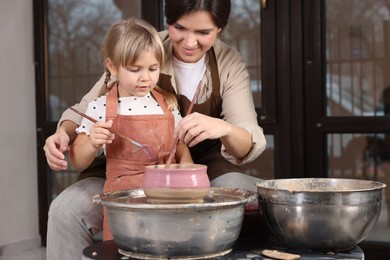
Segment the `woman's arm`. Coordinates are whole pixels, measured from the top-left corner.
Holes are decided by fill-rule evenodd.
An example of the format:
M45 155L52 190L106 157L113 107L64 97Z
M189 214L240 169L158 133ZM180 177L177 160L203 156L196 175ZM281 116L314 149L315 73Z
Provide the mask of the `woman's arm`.
M227 133L224 135L222 135L220 139L227 152L237 159L242 160L250 151L252 147L253 143L251 134L246 129L233 125L222 120L222 122L226 123L229 125L223 128L228 129Z
M221 119L208 116L198 113L193 113L188 115L181 120L177 128L177 134L184 144L185 143L190 147L191 147L207 139L220 139L227 151L236 158L240 159L246 156L252 147L252 139L250 134L246 129L235 126Z
M64 155L69 149L69 143L75 139L76 134L75 130L77 126L74 122L66 120L58 127L55 133L47 138L45 144L43 148L44 149L48 164L50 168L56 171L66 170L68 165Z
M221 138L223 146L221 152L224 157L235 164L243 164L254 160L263 152L266 146L266 140L262 129L259 125L253 99L252 90L250 86L250 80L246 65L237 51L223 43L219 42L215 48L220 76L222 103L222 119L231 125L235 128L229 135ZM245 147L247 153L242 157L238 157L234 154L240 146Z
M177 147L176 153L175 155L175 159L177 163L184 164L189 163L193 163L193 161L189 150L187 146L182 143L179 143Z
M75 130L81 121L81 116L69 109L67 109L62 115L58 123L56 132L50 136L46 139L44 149L48 165L52 169L56 171L65 170L67 169L67 162L65 159L65 153L69 150L69 146L75 139L77 135ZM103 85L105 73L101 78L94 86L89 93L86 94L82 99L80 103L74 105L77 109L84 112L88 105L88 103L97 97L100 90Z

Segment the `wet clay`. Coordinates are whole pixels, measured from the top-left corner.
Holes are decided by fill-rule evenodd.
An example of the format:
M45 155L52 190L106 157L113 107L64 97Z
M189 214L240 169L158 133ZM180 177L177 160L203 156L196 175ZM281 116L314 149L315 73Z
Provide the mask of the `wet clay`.
M177 203L191 203L202 202L204 197L208 194L209 188L186 189L180 189L158 188L152 188L150 189L144 189L144 192L150 201L158 203L158 202Z

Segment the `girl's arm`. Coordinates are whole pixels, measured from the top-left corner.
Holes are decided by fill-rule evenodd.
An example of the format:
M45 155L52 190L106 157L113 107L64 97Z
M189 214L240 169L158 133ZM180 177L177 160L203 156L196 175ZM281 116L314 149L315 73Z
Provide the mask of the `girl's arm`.
M69 160L72 168L77 171L81 171L85 169L91 164L93 160L101 149L101 147L97 146L93 146L90 141L90 137L86 134L85 133L82 133L78 134L73 144L71 145L69 155Z
M105 122L99 122L95 123L91 129L89 137L86 133L80 133L76 138L70 149L69 156L70 163L73 168L78 171L81 171L88 167L99 152L105 144L111 144L115 136L108 130L112 125L112 120Z

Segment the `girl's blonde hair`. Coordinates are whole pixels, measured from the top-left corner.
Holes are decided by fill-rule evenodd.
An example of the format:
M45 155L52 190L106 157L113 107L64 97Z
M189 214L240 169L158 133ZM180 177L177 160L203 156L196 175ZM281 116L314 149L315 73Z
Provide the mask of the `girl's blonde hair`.
M153 26L143 20L135 18L124 20L120 20L112 24L103 41L102 48L102 52L103 60L110 59L113 65L117 68L121 66L126 68L135 64L141 53L146 50L150 50L154 53L157 60L160 64L160 68L163 67L165 59L165 53L163 45L158 33ZM169 109L177 107L177 102L176 97L172 94L163 90L157 86L155 86L155 90L164 95ZM107 85L112 75L106 67L106 78L103 86L99 94L99 96L105 95L109 90Z

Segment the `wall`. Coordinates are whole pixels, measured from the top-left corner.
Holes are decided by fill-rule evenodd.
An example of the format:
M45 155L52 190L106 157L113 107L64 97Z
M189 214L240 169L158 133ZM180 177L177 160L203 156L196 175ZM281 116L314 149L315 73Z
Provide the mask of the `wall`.
M38 217L37 177L36 140L35 105L35 89L33 55L33 10L32 1L20 0L0 0L0 79L1 83L0 104L1 118L0 137L0 252L15 246L13 245L26 245L39 244Z

